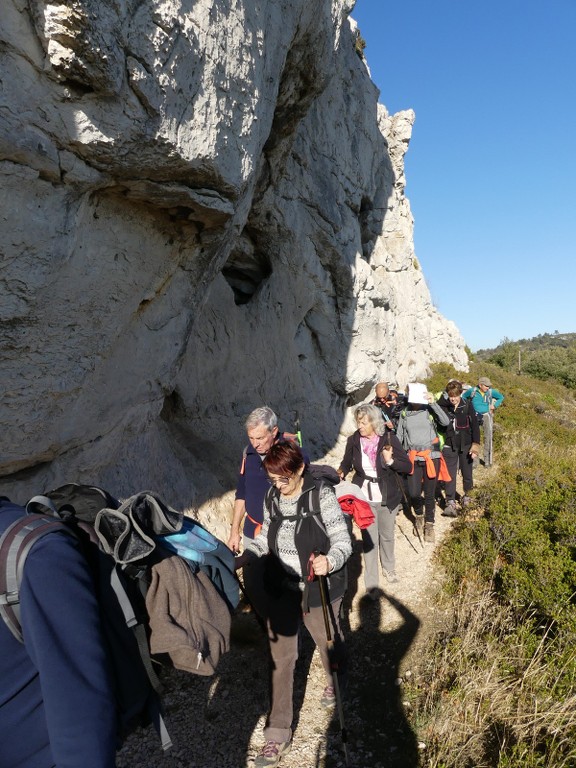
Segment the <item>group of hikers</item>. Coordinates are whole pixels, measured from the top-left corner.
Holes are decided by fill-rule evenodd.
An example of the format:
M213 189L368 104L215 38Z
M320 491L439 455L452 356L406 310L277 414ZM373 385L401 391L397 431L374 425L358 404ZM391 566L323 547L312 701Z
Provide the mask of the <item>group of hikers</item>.
M492 465L492 417L504 398L483 376L474 388L452 379L436 397L421 384L413 382L402 395L385 383L378 383L373 400L354 409L356 431L348 438L338 470L312 464L294 435L280 433L276 414L267 405L254 410L244 422L249 442L243 452L227 546L236 554L235 569L241 570L245 593L267 632L272 668L269 712L264 733L265 742L254 762L254 767L277 766L292 744L294 670L299 650L299 631L302 624L308 629L318 649L326 679L319 703L324 708L340 707L347 680L347 656L341 624L342 603L347 585L347 562L352 552L352 520L356 522L362 534L366 596L375 601L383 594L379 586L380 569L389 583L397 582L394 545L396 518L402 509L413 518L415 536L434 544L435 509L439 483L445 494L443 514L453 517L470 502L474 468L480 453L480 419L484 429L484 465ZM98 607L84 558L73 538L52 534L31 546L20 590L20 618L25 642L19 644L0 620L0 768L114 768L116 735L104 652L98 634ZM25 511L0 496L0 535ZM462 474L464 493L459 497L455 488L458 468Z
M445 494L443 515L454 518L458 513L456 479L458 468L462 474L464 493L459 499L462 507L468 506L473 485L473 468L480 454L480 423L484 422L484 466L492 465L492 414L505 398L482 376L477 386L464 388L460 381L450 380L444 391L434 396L420 383L409 384L403 396L383 381L376 386L374 400L353 410L357 429L347 440L336 483L323 479L293 436L280 433L276 414L266 406L254 410L245 422L249 444L243 454L228 545L238 554L236 565L243 570L244 586L255 610L266 624L272 665L270 709L264 733L265 743L254 761L255 768L277 765L291 746L293 711L293 675L298 653L298 630L301 622L307 627L318 649L327 680L319 702L325 708L333 707L347 685L346 651L340 621L342 601L346 587L346 563L352 551L350 510L343 502L352 500L364 513L354 517L362 532L365 588L369 599L378 600L382 593L379 587L379 565L388 582L397 583L394 548L396 518L402 507L413 516L415 533L427 543L435 543L435 510L439 483ZM324 625L327 612L331 627ZM345 480L352 470L351 484Z

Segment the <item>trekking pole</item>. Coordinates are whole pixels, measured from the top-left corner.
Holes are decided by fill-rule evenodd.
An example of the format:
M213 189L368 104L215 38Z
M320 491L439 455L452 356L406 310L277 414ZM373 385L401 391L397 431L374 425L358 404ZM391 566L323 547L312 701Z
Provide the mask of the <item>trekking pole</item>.
M304 447L303 446L302 434L301 431L299 415L298 411L295 411L294 427L297 441L300 448Z
M322 608L326 634L328 655L333 679L336 702L339 718L342 744L343 748L346 766L349 765L347 746L347 733L345 725L341 695L338 678L338 664L334 657L334 642L332 638L328 608L327 591L326 576L318 576L320 591Z
M398 527L401 533L406 539L410 545L414 550L417 554L420 554L418 550L416 548L413 543L404 531L401 526L400 523L397 522Z
M409 510L411 506L406 495L404 488L400 479L397 473L394 473L396 479L405 503ZM414 525L414 529L416 532L417 537L421 545L422 549L424 549L424 545L419 531L415 523ZM398 523L399 528L403 532L399 525ZM415 547L413 548L417 551Z

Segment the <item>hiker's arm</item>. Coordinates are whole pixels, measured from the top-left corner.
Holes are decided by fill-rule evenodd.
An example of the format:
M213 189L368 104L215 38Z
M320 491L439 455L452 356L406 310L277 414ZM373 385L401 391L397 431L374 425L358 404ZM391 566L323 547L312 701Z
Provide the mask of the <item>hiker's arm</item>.
M337 471L341 479L344 479L350 471L352 467L352 460L353 448L352 437L349 437L346 444L344 456L340 465Z
M440 426L444 427L448 426L450 422L450 418L444 410L439 404L435 402L431 402L428 406L434 417Z
M504 395L497 390L493 389L492 392L492 403L494 407L494 409L499 407L502 403L504 399Z
M230 549L234 552L238 552L240 548L241 538L241 526L246 512L244 499L237 498L234 503L230 535L227 544Z
M250 565L255 560L269 553L268 540L268 531L270 523L270 516L267 508L266 501L263 502L263 522L260 531L256 537L250 541L240 557L236 559L236 570Z
M101 636L99 613L90 574L85 560L72 537L54 534L47 536L33 546L27 558L21 590L21 616L26 649L39 674L52 756L58 768L115 768L116 724L114 701L104 644Z
M347 524L340 505L332 488L326 487L321 490L320 499L321 518L329 538L330 546L326 556L328 563L328 572L335 571L341 569L352 553L352 544ZM320 562L318 567L322 569Z
M480 443L480 429L476 413L472 406L468 412L471 424L471 431L472 443L479 445ZM471 448L470 453L473 452Z
M389 436L390 444L392 447L392 464L388 465L390 469L396 472L409 474L412 469L412 465L407 453L403 448L398 438L394 433ZM383 466L387 465L382 454L381 459Z

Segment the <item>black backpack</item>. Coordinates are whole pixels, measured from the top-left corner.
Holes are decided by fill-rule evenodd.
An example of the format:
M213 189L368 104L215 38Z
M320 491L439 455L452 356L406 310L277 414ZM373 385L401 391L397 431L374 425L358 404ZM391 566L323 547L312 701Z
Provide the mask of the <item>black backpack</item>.
M152 492L138 494L122 504L103 489L93 486L67 484L29 501L24 515L8 527L0 539L0 614L14 636L22 643L19 610L19 591L26 555L34 543L47 534L56 532L74 536L79 540L92 574L101 615L102 633L111 665L118 718L118 733L120 742L134 727L153 723L157 731L164 751L172 745L164 720L161 700L162 686L158 674L162 664L150 654L148 615L146 597L151 577L151 568L172 553L160 545L161 537L173 535L182 529L183 515L171 508ZM199 637L199 651L208 655L209 651L203 648ZM225 602L214 588L215 599ZM199 674L210 674L203 666ZM162 657L162 663L166 665L169 659Z

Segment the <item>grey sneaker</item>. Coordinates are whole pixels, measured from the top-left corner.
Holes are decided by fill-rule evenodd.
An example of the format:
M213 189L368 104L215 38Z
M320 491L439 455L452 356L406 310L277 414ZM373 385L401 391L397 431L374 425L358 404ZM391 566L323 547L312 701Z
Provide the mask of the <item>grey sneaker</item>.
M468 496L464 495L461 499L461 506L464 508L469 506L472 502L472 498Z
M435 543L435 536L434 523L426 522L424 528L424 541L427 543Z
M327 685L324 689L320 702L321 706L325 709L328 709L336 705L336 699L335 688L331 685Z
M453 500L449 500L446 504L446 508L442 511L441 515L447 517L454 518L458 516L458 510L457 512L456 502Z
M254 768L264 768L279 765L282 756L290 751L291 747L291 741L283 742L279 743L271 740L265 744L256 758L254 764Z
M383 571L385 577L389 583L398 583L399 579L395 571L388 571L384 568Z

